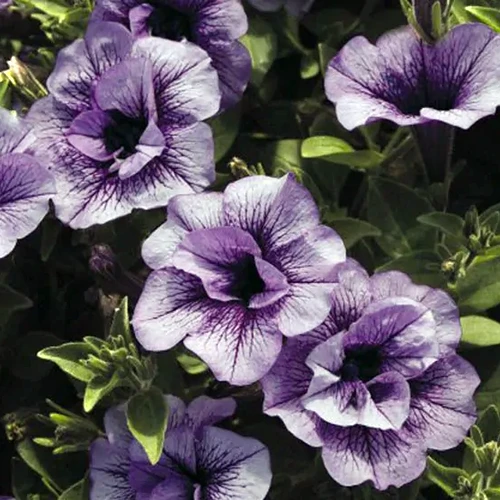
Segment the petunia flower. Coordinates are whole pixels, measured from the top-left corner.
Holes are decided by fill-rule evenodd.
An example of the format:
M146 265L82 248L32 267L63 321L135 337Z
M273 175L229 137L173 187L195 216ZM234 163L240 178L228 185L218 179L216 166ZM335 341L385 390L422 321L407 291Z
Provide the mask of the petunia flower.
M152 351L168 350L183 340L186 347L201 357L211 368L216 378L239 386L255 382L270 369L281 349L283 336L300 335L318 326L326 317L331 307L332 275L334 267L345 259L345 249L339 236L330 228L320 225L318 210L310 194L290 174L279 179L262 176L247 177L230 184L224 192L179 196L172 200L168 208L168 220L145 241L142 252L145 262L154 270L149 277L135 310L133 324L137 339L145 349Z
M307 12L311 7L315 0L248 0L250 4L256 8L261 11L268 12L276 11L284 6L289 13L295 16L300 16Z
M350 487L371 480L377 489L385 489L392 485L399 487L418 477L425 470L427 449L448 450L462 442L477 415L472 396L480 381L473 367L455 353L461 333L457 306L444 291L413 284L405 274L396 271L377 274L371 277L354 261L349 260L338 267L338 282L333 293L333 307L327 319L320 327L305 335L288 340L272 370L261 380L265 396L264 413L281 418L290 432L310 445L322 448L322 457L329 474L340 484Z
M47 160L56 179L58 192L54 200L57 217L74 228L83 228L109 221L129 213L134 209L148 209L166 205L173 195L203 190L215 179L211 128L201 121L215 114L219 108L220 94L217 75L206 53L197 47L152 37L135 40L126 28L117 23L103 22L90 24L84 39L78 40L59 53L55 68L47 83L51 95L34 104L27 117L34 123L38 139L37 150L46 152Z
M104 420L107 439L99 438L92 444L90 452L90 500L169 500L189 500L196 499L217 500L263 500L269 490L272 478L269 453L263 444L252 438L242 437L230 431L216 427L215 424L233 415L236 407L235 401L231 397L217 400L202 396L191 402L187 408L181 400L174 396L166 396L169 412L169 418L163 452L157 465L151 465L144 451L128 430L124 405L107 410Z
M380 120L385 119L401 126L414 126L424 160L432 174L448 162L451 148L452 127L467 129L480 119L494 113L500 102L500 37L485 25L477 23L456 26L443 38L431 45L422 41L410 27L403 27L385 34L373 45L364 37L358 36L349 41L330 62L325 79L326 95L336 106L336 113L341 124L349 130Z
M97 0L91 19L119 22L129 28L135 37L153 36L175 41L195 44L207 52L219 76L222 95L221 104L222 110L232 106L240 100L250 78L251 72L251 59L247 49L237 40L247 32L248 26L247 17L239 0Z
M56 193L53 178L34 156L28 153L33 137L27 124L4 109L0 107L0 258L4 257L12 251L17 241L34 231L49 210L49 199Z

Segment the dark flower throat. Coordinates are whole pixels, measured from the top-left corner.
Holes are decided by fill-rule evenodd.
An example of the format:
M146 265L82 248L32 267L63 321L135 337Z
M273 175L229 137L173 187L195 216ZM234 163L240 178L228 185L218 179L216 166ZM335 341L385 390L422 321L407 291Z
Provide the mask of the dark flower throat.
M163 38L175 41L180 41L184 39L192 41L191 21L190 16L169 6L151 3L154 9L147 21L147 25L152 35Z

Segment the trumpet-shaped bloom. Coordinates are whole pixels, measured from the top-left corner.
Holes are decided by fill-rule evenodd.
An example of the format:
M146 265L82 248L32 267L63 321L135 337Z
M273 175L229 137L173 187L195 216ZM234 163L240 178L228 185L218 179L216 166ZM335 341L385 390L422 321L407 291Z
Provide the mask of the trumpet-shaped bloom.
M326 96L335 104L339 121L349 130L382 119L387 119L399 125L419 125L435 121L466 129L483 117L493 114L500 103L500 37L482 23L458 25L434 45L429 45L422 41L410 27L404 27L385 34L373 45L364 37L358 36L349 41L331 61L325 79Z
M153 0L149 1L137 0L98 0L92 16L93 20L115 21L125 25L137 38L150 35L171 40L195 44L207 52L219 76L222 97L221 102L221 109L226 109L239 101L249 81L251 72L251 60L248 51L238 40L248 29L247 17L239 0Z
M197 47L152 37L135 40L127 29L117 23L95 22L89 28L84 39L78 40L59 53L55 69L48 81L50 96L34 104L28 116L35 125L37 150L44 151L57 183L57 195L54 199L57 217L74 228L82 228L106 222L129 213L135 208L148 209L166 205L172 196L202 190L214 180L213 142L210 127L200 121L218 112L220 97L217 75L206 53Z
M283 5L289 13L296 16L299 16L307 12L311 7L315 0L249 0L249 3L259 10L266 12L270 12L279 10Z
M54 179L35 157L28 153L32 138L29 128L22 120L14 116L4 109L0 109L0 259L12 251L17 241L34 231L49 210L49 199L55 194Z
M90 477L91 483L90 500L189 500L196 499L217 500L263 500L269 490L272 478L269 453L266 447L257 440L241 436L213 425L233 415L236 405L232 398L216 400L203 396L196 399L187 407L178 397L166 396L169 412L168 428L161 457L157 465L151 465L143 449L128 431L125 406L112 408L105 414L105 428L108 439L100 438L93 443L90 452Z
M133 321L136 337L145 349L153 351L168 350L183 340L186 347L198 354L211 368L217 378L239 386L255 382L271 368L281 350L282 335L293 336L302 334L318 326L326 317L331 307L332 275L334 267L345 259L345 249L339 236L331 229L320 224L318 210L310 194L290 174L279 179L257 176L244 178L228 186L224 193L207 193L175 197L168 206L168 221L155 231L144 243L142 254L145 261L154 270L149 277L135 310Z
M280 417L292 433L312 446L321 447L324 464L332 477L342 485L351 486L371 480L377 489L385 489L391 485L398 487L418 477L425 468L427 449L444 450L458 446L477 416L472 396L480 380L471 365L455 353L461 332L457 307L445 292L413 284L407 276L399 272L380 273L370 277L354 260L338 266L338 282L333 293L333 307L326 321L311 333L288 340L272 370L261 380L265 395L264 410L267 414Z

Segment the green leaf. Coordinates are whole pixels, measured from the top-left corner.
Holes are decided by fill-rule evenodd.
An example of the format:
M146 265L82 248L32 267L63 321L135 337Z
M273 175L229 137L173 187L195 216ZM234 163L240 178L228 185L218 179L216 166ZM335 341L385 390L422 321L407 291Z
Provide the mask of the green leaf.
M17 500L28 500L31 493L44 491L45 489L42 483L39 476L23 461L18 458L12 458L12 492Z
M327 215L325 222L335 230L340 235L344 242L345 247L349 249L360 240L366 237L376 237L381 235L381 231L376 227L366 221L352 218L334 218L329 220Z
M487 380L480 385L474 397L478 410L485 410L488 406L493 405L500 407L500 364L489 376Z
M184 396L184 375L176 359L175 350L170 350L155 354L157 373L153 383L157 387L165 394L172 394L180 397Z
M62 227L61 223L57 219L47 218L42 222L42 233L40 253L42 262L47 262L57 242L57 239L61 231Z
M35 381L39 380L47 375L54 366L37 357L38 352L45 348L62 344L62 340L48 332L30 332L17 340L14 350L14 354L11 365L10 370L16 377L26 380Z
M357 169L370 169L379 165L384 158L383 154L370 150L362 150L358 151L354 150L350 144L343 140L332 136L315 136L304 140L301 149L301 154L303 158L315 158L323 160L329 163L348 166Z
M460 319L462 330L461 342L465 348L474 348L491 346L500 344L500 323L485 317L472 315L463 317Z
M208 366L204 363L198 358L185 353L181 353L181 354L177 356L177 360L181 366L188 374L193 375L198 375L204 373L208 370Z
M475 258L472 263L468 268L464 277L458 280L456 289L459 299L459 304L461 308L466 308L477 311L483 311L500 304L500 255L495 255L496 249L492 248L490 252Z
M275 60L278 53L278 43L277 36L270 24L260 17L254 17L250 19L249 28L247 34L242 37L241 41L249 51L252 61L252 70L251 83L256 86L260 85Z
M438 254L432 251L425 250L415 251L392 260L377 268L376 271L379 272L394 270L398 270L404 272L410 276L415 283L419 284L423 284L434 287L442 287L446 285L444 277L439 271L441 260Z
M58 365L64 372L81 381L86 382L90 382L94 375L90 369L82 365L79 361L86 359L93 351L92 347L82 342L62 344L61 346L45 348L37 354L40 359L51 361Z
M90 486L88 477L87 476L69 488L62 493L58 500L88 500L90 492Z
M464 220L460 217L454 214L439 212L433 212L419 216L417 219L421 223L438 229L446 234L456 237L461 237L464 224Z
M168 409L166 401L160 389L153 387L148 390L137 394L130 399L127 408L127 423L130 431L144 449L150 461L154 465L159 461L162 452L168 420Z
M30 4L44 13L50 16L58 18L63 18L67 13L69 8L67 7L48 0L30 0Z
M209 122L212 128L215 148L214 155L216 163L224 157L230 149L238 134L239 130L241 115L241 106L240 105L234 107L222 114L216 117Z
M130 325L128 309L128 298L124 297L119 306L115 311L110 329L109 336L114 337L122 336L128 344L134 342L130 329Z
M413 190L402 184L380 177L371 177L369 181L368 200L368 221L382 231L382 236L376 239L380 247L389 255L393 257L399 257L414 250L433 247L435 242L435 230L426 227L418 223L417 218L421 215L433 211L433 207L428 201L416 194Z
M497 440L500 433L500 416L498 408L493 405L489 405L486 409L480 416L476 424L482 432L485 442L493 441Z
M465 9L466 11L474 16L482 22L486 24L491 27L494 31L500 32L500 10L496 8L477 6L466 6Z
M485 493L487 499L490 500L500 500L500 488L489 488L485 490L484 491L484 495Z
M88 383L85 389L83 405L84 411L88 413L92 411L99 401L112 392L117 387L123 384L123 379L116 370L109 379L99 376L94 376Z
M313 78L318 75L320 71L320 67L318 62L315 57L310 54L302 56L301 62L300 73L302 79L308 79Z
M458 483L458 479L463 476L467 476L466 472L461 469L442 465L431 457L428 457L427 464L427 475L428 479L445 491L448 495L453 496L453 492L457 490L459 486Z
M13 313L31 308L33 306L33 302L29 298L5 284L0 284L0 325L4 325Z
M302 144L301 153L304 158L315 158L333 155L340 153L349 153L354 151L353 147L350 144L343 140L335 137L327 136L318 136L305 139Z

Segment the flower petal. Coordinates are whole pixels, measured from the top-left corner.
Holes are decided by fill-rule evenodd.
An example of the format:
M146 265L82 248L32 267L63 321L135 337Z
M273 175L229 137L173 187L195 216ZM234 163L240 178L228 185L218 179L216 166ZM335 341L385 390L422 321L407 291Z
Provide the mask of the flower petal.
M155 271L149 276L135 309L132 322L137 340L146 349L152 351L162 351L170 349L176 345L187 335L197 333L203 325L204 317L213 301L207 299L199 279L174 268L167 268L162 270Z
M290 285L290 290L288 294L272 306L275 310L279 328L285 336L293 336L302 334L311 331L324 321L328 315L330 311L332 303L331 294L333 288L333 284L321 283L296 283Z
M319 214L318 209L309 192L295 180L292 174L288 174L279 179L259 176L247 177L229 185L224 192L224 212L227 223L241 228L251 233L262 248L265 257L267 251L273 250L275 246L281 246L301 236L306 231L314 228L319 225Z
M373 293L376 300L381 300L390 297L400 296L409 298L421 303L432 311L436 325L436 335L439 342L441 350L448 348L455 349L458 345L461 335L461 331L458 308L451 297L447 293L442 290L433 289L424 285L414 285L406 274L396 271L389 271L373 275L371 279Z
M315 427L320 421L317 415L303 407L301 399L308 389L313 374L305 362L312 349L319 343L315 339L311 339L308 335L291 338L285 344L276 362L271 369L260 381L264 394L264 413L281 418L290 432L311 446L321 446L322 442Z
M275 361L281 349L282 337L274 322L269 319L266 309L250 310L238 304L223 304L213 301L212 305L207 309L201 325L198 329L198 333L188 336L184 341L185 346L196 354L208 364L217 379L221 381L227 381L234 385L247 385L259 380L271 367Z
M227 430L214 427L205 427L196 443L196 447L199 468L204 472L204 476L209 478L208 483L202 486L202 498L209 500L215 500L223 498L231 498L231 500L263 500L270 488L272 477L269 451L263 444L252 438L243 437Z
M371 429L361 426L346 427L326 426L321 435L325 442L322 452L323 461L327 470L333 479L344 486L355 486L371 480L377 489L382 490L386 489L391 485L399 487L415 479L424 471L426 464L426 455L424 447L406 438L399 431Z
M35 230L48 211L49 207L49 200L55 193L54 179L40 164L35 158L23 153L10 153L0 156L0 259L8 254L14 247L17 240L23 238Z
M14 152L20 153L25 151L26 147L30 145L34 137L30 133L30 127L27 121L22 120L17 116L13 114L8 110L0 107L0 154L4 154Z
M132 36L126 28L116 23L102 22L90 23L84 39L79 39L59 52L54 70L47 81L47 86L51 94L60 102L73 109L81 111L89 109L92 85L95 80L107 70L119 62L130 52L132 44Z
M232 398L227 398L215 399L202 395L193 400L189 405L187 411L187 415L190 421L194 426L207 425L213 425L229 417L233 416L236 410L236 401Z
M217 74L211 65L211 61L207 53L195 45L190 43L176 42L155 37L147 37L136 40L132 50L133 57L147 57L152 61L155 86L155 93L160 121L160 126L175 124L188 124L211 117L218 111L220 103L220 93Z
M442 450L453 448L462 442L476 418L476 410L473 399L474 392L480 382L478 375L472 366L462 358L451 353L448 357L439 360L420 376L410 381L412 396L410 415L405 425L406 429L420 441L431 449Z
M142 256L147 265L154 270L167 266L176 248L188 231L224 225L222 209L223 193L210 192L193 195L182 195L174 197L170 202L168 208L168 220L148 237L143 245Z
M381 372L395 371L408 378L417 376L435 362L439 355L439 346L435 337L435 323L431 312L425 307L410 299L398 297L376 302L367 307L362 317L352 325L344 339L344 348L347 357L352 352L368 347L379 349L382 358L380 368Z

